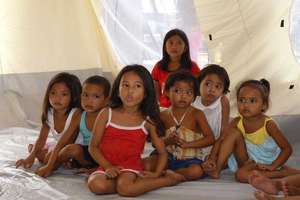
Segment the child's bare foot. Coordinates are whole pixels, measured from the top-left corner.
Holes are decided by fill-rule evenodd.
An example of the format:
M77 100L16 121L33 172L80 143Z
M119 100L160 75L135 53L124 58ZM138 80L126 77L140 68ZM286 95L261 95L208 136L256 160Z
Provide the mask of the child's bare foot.
M201 166L205 173L206 172L210 172L216 170L216 162L213 160L209 159L207 160L201 164Z
M75 173L76 174L83 174L81 173L89 174L89 175L96 171L97 168L82 168L78 169Z
M262 190L264 192L271 194L276 194L278 193L278 189L277 189L275 181L272 180L268 178L262 174L255 170L250 176L249 175L248 181L251 185L257 189Z
M211 178L215 179L219 179L220 177L220 173L216 168L215 170L207 171L204 170L206 174L210 176Z
M262 191L256 191L254 194L254 197L255 195L256 199L261 200L275 200L279 198L273 197L267 194Z
M28 144L28 148L27 146L28 150L28 152L31 153L33 149L34 144L33 146L33 144Z
M168 178L170 182L169 181L169 186L172 186L184 181L185 181L185 177L182 175L171 170L166 170L165 174L163 175Z
M61 164L63 167L63 168L68 169L72 169L73 168L72 165L72 161L70 160L71 161L66 161Z
M280 184L281 184L281 188L285 196L295 196L300 195L300 188L293 186L289 185L286 181L281 181Z

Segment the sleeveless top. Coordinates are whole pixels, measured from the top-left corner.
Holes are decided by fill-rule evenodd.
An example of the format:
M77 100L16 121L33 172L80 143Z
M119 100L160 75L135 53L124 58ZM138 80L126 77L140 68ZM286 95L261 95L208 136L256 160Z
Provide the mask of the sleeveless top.
M242 133L245 140L248 155L251 160L253 160L258 163L269 164L270 164L277 158L281 151L281 150L275 141L268 133L266 127L267 122L272 120L272 118L268 117L266 117L264 124L262 127L254 132L250 133L246 133L245 130L243 123L243 118L244 117L240 116L240 119L237 125L237 127L241 132ZM228 161L229 168L234 172L237 168L237 164L235 160L233 160L232 155L231 157Z
M115 166L119 166L123 169L128 170L140 171L144 170L144 166L142 161L141 156L143 152L148 132L145 127L146 119L138 126L131 127L119 125L111 122L112 115L112 111L110 107L108 110L108 121L99 145L99 149L103 155L111 164Z
M185 117L186 113L185 113L179 121L179 123L177 120L173 115L171 112L171 109L169 109L169 112L172 118L176 124L176 126L173 126L166 130L166 136L164 137L168 137L175 132L179 138L187 142L189 142L197 140L202 138L204 136L200 133L197 133L181 125L181 124ZM195 158L203 159L204 158L204 154L203 153L202 148L182 148L176 145L168 145L166 148L169 153L172 154L175 159L181 160Z
M81 115L80 125L80 129L79 133L78 138L80 138L80 142L78 141L79 139L77 139L75 143L77 143L77 142L85 146L88 146L91 138L91 134L92 134L89 130L86 125L86 111L83 111Z
M221 97L220 97L214 102L211 105L207 106L203 105L201 101L201 96L197 96L195 100L192 105L196 108L203 111L208 122L208 123L212 130L215 138L216 140L219 138L221 130L222 122L222 110ZM208 146L210 147L203 148L204 153L207 155L209 154L212 148L212 146Z
M54 113L53 108L50 108L48 112L47 119L47 121L46 122L50 129L49 131L50 131L56 141L58 141L60 137L64 134L69 127L72 119L72 117L75 112L78 108L72 108L67 117L63 131L59 133L59 132L56 131L54 127L55 127L54 122Z
M237 125L238 129L240 130L243 135L243 136L245 139L253 144L260 145L264 143L268 137L270 137L268 133L267 134L266 126L267 122L273 120L269 117L266 118L263 126L259 129L254 132L250 133L246 133L243 123L243 118L244 117L240 116L240 119Z

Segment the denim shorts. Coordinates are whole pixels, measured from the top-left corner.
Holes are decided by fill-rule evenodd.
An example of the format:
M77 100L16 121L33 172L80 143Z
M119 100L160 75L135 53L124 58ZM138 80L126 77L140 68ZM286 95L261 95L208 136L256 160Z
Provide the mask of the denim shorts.
M197 164L201 164L203 161L202 160L197 158L193 158L181 160L175 159L172 154L168 153L168 168L172 170L176 170L182 168L186 168L190 166L190 165Z

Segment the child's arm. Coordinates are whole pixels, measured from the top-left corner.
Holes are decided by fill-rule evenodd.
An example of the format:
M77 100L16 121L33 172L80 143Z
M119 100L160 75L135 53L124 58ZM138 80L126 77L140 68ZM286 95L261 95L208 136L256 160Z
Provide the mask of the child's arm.
M292 148L290 144L286 138L273 120L271 120L267 122L266 127L268 133L275 141L279 147L280 147L281 151L277 158L269 165L265 165L261 168L265 167L265 170L274 170L281 166L287 161L289 157L292 153Z
M31 167L33 164L37 154L42 150L45 145L49 132L49 126L45 123L43 123L41 128L40 133L37 140L36 141L32 150L29 155L28 155L26 159L20 159L17 161L16 162L16 168L20 167L18 166L22 166L25 168L31 168Z
M172 133L167 136L163 137L163 141L165 145L166 146L176 144L177 139L177 135L175 131L173 132L175 133ZM168 123L169 113L169 111L163 111L161 112L160 113L160 117L165 127Z
M192 114L194 114L194 117L197 123L200 128L203 135L203 138L191 142L187 142L180 140L178 145L183 148L201 148L206 147L213 144L215 140L214 137L213 133L208 123L204 113L200 110L193 108L194 110Z
M51 153L48 161L46 165L41 167L42 168L37 169L36 173L40 176L44 177L48 177L51 173L55 167L55 166L57 163L58 158L60 150L66 145L70 143L71 143L71 141L78 132L79 122L80 124L81 111L78 109L74 114L72 117L71 122L69 127L66 131L61 137L56 144L54 149Z
M89 151L92 157L105 171L106 175L110 178L115 178L120 173L120 169L116 166L113 166L103 155L99 148L100 143L105 130L108 119L108 109L106 108L101 112L100 112L95 121L92 135L89 146Z
M220 147L222 141L225 137L226 131L228 129L229 123L230 105L228 98L225 95L221 97L222 115L221 127L220 134L219 138L216 140L214 144L210 154L208 158L211 159L216 160Z
M224 138L222 138L219 145L219 149L217 153L217 156L221 155L220 154L220 148L222 144L222 142L227 136L228 138L227 134L234 129L237 129L237 125L240 119L240 117L237 117L232 120L231 121L228 125L224 131L225 131L224 136ZM209 172L207 171L212 171L216 170L217 165L217 161L218 157L214 157L216 158L214 159L210 156L205 160L206 161L201 164L204 171Z
M158 138L156 127L152 124L148 122L146 124L146 129L148 130L150 134L151 140L156 149L158 153L158 159L155 171L152 177L158 177L161 175L167 164L167 154L163 140L159 137Z

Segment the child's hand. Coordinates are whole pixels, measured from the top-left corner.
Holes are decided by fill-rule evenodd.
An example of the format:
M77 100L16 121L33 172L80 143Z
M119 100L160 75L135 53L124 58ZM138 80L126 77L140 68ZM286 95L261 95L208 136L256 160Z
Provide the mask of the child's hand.
M21 166L25 168L26 169L31 168L34 162L34 157L29 156L28 158L24 159L20 159L16 161L16 168L20 167Z
M37 169L35 173L40 176L45 178L49 176L50 175L52 171L49 169L47 165L46 165L44 166L43 166Z
M257 163L256 166L259 170L268 171L274 171L276 168L274 166L267 164L265 164Z
M209 158L201 164L202 167L205 172L214 171L216 168L216 161L213 159Z
M113 166L108 168L105 170L105 172L106 176L111 179L116 178L120 173L121 168L119 167Z
M83 174L83 173L87 174L91 174L95 171L96 171L97 168L82 168L78 169L75 173L76 174Z
M66 161L61 164L63 168L68 169L72 169L72 161L70 160L71 161Z
M177 143L177 136L175 132L171 133L165 140L165 144L168 145L173 145Z
M184 149L184 148L188 148L189 146L189 142L187 142L184 140L177 137L176 140L177 140L176 143L177 145Z

